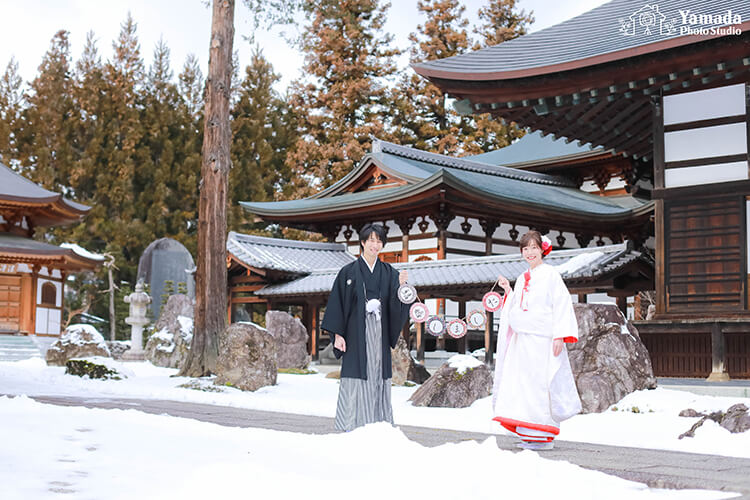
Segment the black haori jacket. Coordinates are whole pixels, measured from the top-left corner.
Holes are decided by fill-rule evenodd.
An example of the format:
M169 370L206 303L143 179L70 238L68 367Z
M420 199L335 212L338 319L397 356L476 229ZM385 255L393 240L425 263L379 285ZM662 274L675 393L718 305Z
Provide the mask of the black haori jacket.
M358 259L346 265L340 270L335 280L326 308L321 328L329 332L332 344L336 333L340 335L346 340L346 353L334 348L335 355L339 357L343 354L341 377L367 379L367 368L365 318L366 291L361 267ZM383 266L380 287L382 338L383 379L392 378L391 349L397 343L400 333L408 318L409 306L398 299L397 291L399 286L398 273L390 264L381 261L376 265Z

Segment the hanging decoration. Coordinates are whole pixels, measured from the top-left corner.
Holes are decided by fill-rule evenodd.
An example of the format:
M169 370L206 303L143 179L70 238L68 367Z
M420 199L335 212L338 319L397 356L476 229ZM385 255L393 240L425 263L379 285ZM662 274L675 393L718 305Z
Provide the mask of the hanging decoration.
M474 309L464 318L457 318L447 322L443 315L430 315L428 307L420 299L415 287L407 283L400 286L397 293L401 302L405 304L412 304L409 313L411 319L416 323L426 323L426 331L437 338L446 333L456 339L461 338L467 334L469 328L476 329L484 328L486 321L486 312L496 312L501 309L503 302L503 297L494 290L498 282L494 282L491 290L484 295L482 301L483 309Z

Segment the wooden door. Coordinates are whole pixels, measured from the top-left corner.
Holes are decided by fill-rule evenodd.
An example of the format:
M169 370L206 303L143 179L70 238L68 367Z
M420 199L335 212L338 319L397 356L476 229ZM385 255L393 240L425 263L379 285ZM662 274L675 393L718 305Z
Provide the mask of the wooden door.
M667 228L666 241L666 263L667 313L705 314L711 311L743 311L745 307L745 267L744 196L727 197L665 204Z
M0 332L18 332L20 329L21 303L21 276L0 275Z

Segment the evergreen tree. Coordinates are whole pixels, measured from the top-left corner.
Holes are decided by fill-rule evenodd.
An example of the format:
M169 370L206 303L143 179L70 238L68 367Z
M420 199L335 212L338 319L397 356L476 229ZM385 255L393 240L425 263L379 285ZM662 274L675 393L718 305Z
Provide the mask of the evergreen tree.
M194 54L189 54L183 66L183 71L178 75L179 80L178 87L183 100L187 108L188 114L196 120L200 118L203 106L204 81L199 62Z
M446 154L475 154L499 148L507 145L522 134L513 123L508 126L488 115L459 116L445 96L434 84L414 73L402 77L394 90L393 105L390 121L391 128L398 142L412 145L420 149ZM417 32L410 35L411 46L410 55L412 63L446 58L466 52L472 45L467 31L468 21L464 16L465 8L456 0L419 0L418 9L428 17L425 23L417 26Z
M294 127L290 112L285 102L272 87L280 78L273 71L271 63L264 57L260 48L253 52L251 63L246 67L244 80L240 84L237 101L232 109L232 166L229 177L228 216L228 229L244 231L261 229L246 222L246 216L238 201L262 201L273 200L278 196L283 197L284 189L288 189L291 176L289 167L285 163L286 152L296 139Z
M69 35L67 31L61 30L55 34L39 68L39 74L31 83L29 93L26 98L28 105L23 112L23 128L18 141L18 152L24 176L52 191L67 193L69 172L75 160L73 145L73 135L76 110L72 95L73 82L70 56Z
M301 36L300 47L305 54L304 70L309 80L294 82L290 99L302 133L286 159L293 173L294 197L307 196L339 180L370 150L372 138L382 136L384 131L384 115L387 111L385 80L396 72L393 59L399 52L389 46L393 38L382 33L387 5L381 5L380 0L311 0L301 6L309 19Z
M474 32L481 37L480 43L475 47L476 49L496 45L508 40L527 34L529 25L534 22L533 11L527 14L524 10L515 13L517 0L489 0L488 5L479 9L478 18L484 22L479 26L475 27Z
M20 119L23 106L23 97L22 80L18 72L18 64L15 58L11 58L0 81L0 162L11 168L18 158L17 141L21 127Z

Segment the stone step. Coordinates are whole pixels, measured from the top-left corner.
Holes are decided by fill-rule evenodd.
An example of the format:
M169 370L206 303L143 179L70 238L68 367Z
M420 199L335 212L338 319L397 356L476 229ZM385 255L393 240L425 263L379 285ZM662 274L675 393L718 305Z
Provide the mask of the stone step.
M34 358L38 358L42 357L41 351L32 338L27 336L11 335L0 335L0 361L16 361Z

